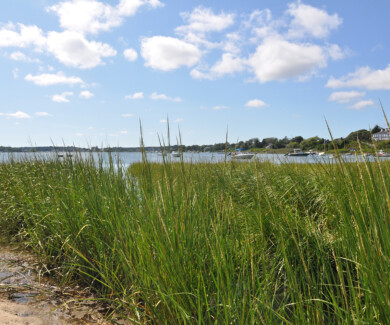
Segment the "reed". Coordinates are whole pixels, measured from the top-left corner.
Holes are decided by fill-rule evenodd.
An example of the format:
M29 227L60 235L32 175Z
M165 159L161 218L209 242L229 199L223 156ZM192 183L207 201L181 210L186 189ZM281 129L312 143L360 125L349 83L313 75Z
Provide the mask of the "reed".
M264 162L185 163L166 160L161 164L148 162L145 154L143 162L126 169L111 156L107 167L101 159L74 157L61 160L35 159L0 164L0 225L2 232L15 240L23 241L36 251L47 271L56 276L65 284L79 283L88 287L135 323L197 324L224 323L249 324L261 323L312 324L355 323L390 324L390 195L389 191L390 165L384 161L347 163L341 160L334 164L275 164Z

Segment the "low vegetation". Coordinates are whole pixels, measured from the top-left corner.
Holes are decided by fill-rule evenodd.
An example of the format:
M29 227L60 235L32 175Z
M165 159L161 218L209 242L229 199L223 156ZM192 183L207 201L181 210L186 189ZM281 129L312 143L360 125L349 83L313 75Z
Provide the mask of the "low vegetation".
M98 297L136 323L198 324L223 323L249 324L254 323L318 324L351 323L388 324L390 320L390 198L389 190L390 164L382 161L357 163L311 164L275 164L263 162L237 163L233 162L188 164L165 161L161 164L143 162L126 169L111 159L107 166L103 160L94 160L90 159L69 158L61 160L46 160L39 156L36 160L14 161L0 165L1 188L0 193L0 226L4 235L28 244L37 253L46 269L65 283L78 283L91 288Z

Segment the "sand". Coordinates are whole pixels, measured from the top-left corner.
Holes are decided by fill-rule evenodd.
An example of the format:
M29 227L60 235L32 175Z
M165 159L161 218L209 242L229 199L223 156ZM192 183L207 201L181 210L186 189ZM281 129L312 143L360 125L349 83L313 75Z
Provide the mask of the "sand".
M38 277L38 264L32 255L18 249L5 245L0 242L0 324L13 324L17 325L22 324L42 325L53 324L57 325L68 324L110 324L104 320L103 315L98 311L102 307L97 302L88 300L83 301L83 298L91 298L89 297L83 297L77 294L77 288L60 288L47 279L43 280Z

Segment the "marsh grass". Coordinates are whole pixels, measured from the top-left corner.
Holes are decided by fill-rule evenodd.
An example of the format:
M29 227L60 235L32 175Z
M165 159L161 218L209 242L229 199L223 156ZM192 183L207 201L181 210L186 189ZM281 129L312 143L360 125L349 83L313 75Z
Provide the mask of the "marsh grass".
M47 272L56 276L65 284L78 283L91 288L99 298L107 302L135 323L197 324L224 323L247 324L255 323L318 324L351 323L390 324L390 195L389 191L390 165L384 161L347 163L340 160L334 164L276 164L255 161L250 163L226 162L216 164L175 162L165 158L161 164L148 162L144 153L144 161L126 169L112 157L106 167L101 159L74 157L60 160L36 159L0 164L0 225L2 232L15 240L23 241L36 251Z

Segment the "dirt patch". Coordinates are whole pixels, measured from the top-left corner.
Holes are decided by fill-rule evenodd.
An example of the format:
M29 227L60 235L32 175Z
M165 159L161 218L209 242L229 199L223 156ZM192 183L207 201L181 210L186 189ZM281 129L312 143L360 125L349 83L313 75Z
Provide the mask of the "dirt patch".
M32 324L36 325L51 324L111 324L105 320L102 312L102 306L89 296L80 294L80 290L76 288L60 288L46 279L40 278L38 264L33 256L17 248L4 245L0 241L0 320L1 324ZM122 320L119 324L126 324Z

